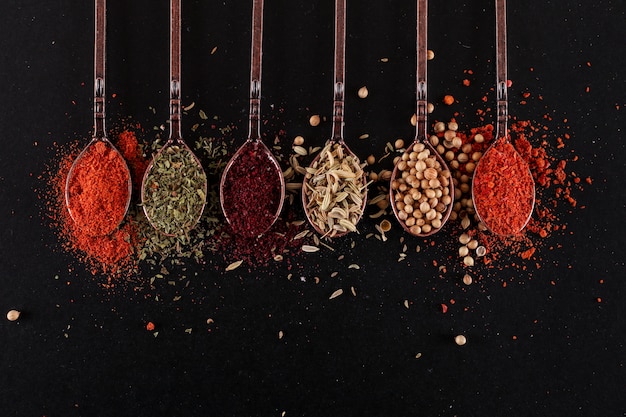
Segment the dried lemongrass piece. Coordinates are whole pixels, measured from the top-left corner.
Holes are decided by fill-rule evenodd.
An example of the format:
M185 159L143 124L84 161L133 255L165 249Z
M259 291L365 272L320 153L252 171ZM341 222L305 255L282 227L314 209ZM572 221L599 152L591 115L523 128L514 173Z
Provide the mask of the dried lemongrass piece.
M329 142L320 152L319 158L309 167L305 169L305 176L303 188L305 199L305 207L315 228L322 233L324 237L333 237L339 234L357 231L356 225L362 216L367 190L367 185L364 180L364 174L363 167L353 155L347 154L341 143Z

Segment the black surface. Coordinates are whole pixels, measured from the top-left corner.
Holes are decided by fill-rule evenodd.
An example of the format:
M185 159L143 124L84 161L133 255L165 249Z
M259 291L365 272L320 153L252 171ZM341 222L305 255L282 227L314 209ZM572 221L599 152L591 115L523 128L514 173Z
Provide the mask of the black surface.
M386 246L371 238L350 249L350 237L336 244L338 252L295 259L292 272L284 264L229 275L201 268L180 301L155 301L130 293L107 294L92 276L66 254L51 251L58 239L45 224L35 190L42 185L37 178L54 156L53 141L62 145L89 135L91 123L93 11L91 2L9 1L2 3L0 17L0 262L0 313L16 308L25 312L18 322L0 321L0 414L4 416L179 415L422 415L427 416L626 415L624 353L625 202L623 180L626 150L623 134L625 13L621 1L573 2L509 2L509 77L512 81L510 113L521 119L540 120L546 113L572 134L566 148L580 157L571 169L595 181L575 196L585 209L558 208L568 232L555 235L541 253L541 269L492 271L482 284L464 289L451 274L440 277L432 262L450 255L418 239L406 237L411 249L418 243L428 250L410 256L410 267L396 260L401 248L399 227L395 227ZM361 157L382 152L385 142L414 134L408 120L414 111L415 5L390 1L352 1L348 6L346 137ZM331 115L333 2L298 2L282 0L266 3L263 75L263 114L285 128L288 142L297 133L320 145L331 131L328 122L316 130L307 125L310 114ZM249 2L183 2L183 99L245 132L249 67ZM149 129L167 119L168 2L109 1L107 82L109 121L131 116ZM431 119L447 120L455 109L467 128L495 78L493 5L489 2L430 2L429 43L437 58L429 64L429 97L438 104L449 91L460 101L450 109L439 104ZM334 290L353 286L359 295L327 299ZM464 68L474 70L471 88L460 87ZM442 315L439 305L454 297L459 305ZM468 345L457 347L451 338L460 332L468 336ZM158 324L158 338L143 328L148 319ZM371 89L367 101L355 97L361 84ZM534 95L526 106L518 104L524 90ZM371 232L375 221L364 219L361 230ZM189 137L191 118L186 118L183 134ZM364 132L371 134L368 142L355 139ZM346 268L352 262L362 265L360 271ZM503 253L502 265L514 261Z

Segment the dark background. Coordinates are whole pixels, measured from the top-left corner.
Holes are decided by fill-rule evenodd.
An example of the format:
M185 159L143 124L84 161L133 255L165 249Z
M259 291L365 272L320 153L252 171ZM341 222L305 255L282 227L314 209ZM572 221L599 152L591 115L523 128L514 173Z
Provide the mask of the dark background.
M10 0L0 6L0 261L0 313L16 308L24 312L18 323L0 320L0 414L4 416L219 415L308 416L333 415L511 416L537 415L626 416L624 353L625 201L623 179L626 150L623 134L625 13L622 1L570 2L510 2L508 13L509 41L510 115L537 121L549 114L555 127L571 134L563 157L580 156L570 169L595 181L575 196L585 209L557 208L568 232L554 235L541 251L541 269L507 269L490 271L480 286L463 287L456 275L441 277L431 260L449 257L448 251L428 247L430 240L405 237L411 249L418 244L429 250L411 254L408 263L397 263L401 233L395 225L387 244L354 236L335 243L336 251L294 258L292 272L283 264L228 274L202 267L179 302L165 297L160 302L131 293L108 293L68 254L51 251L59 242L45 222L35 189L42 188L38 177L55 157L54 145L89 136L92 122L93 6L91 2ZM381 152L386 142L414 135L408 120L414 111L415 4L408 1L348 1L346 139L361 158ZM266 3L263 72L263 114L286 129L287 145L296 134L305 135L308 144L321 144L331 132L328 122L313 130L307 123L311 113L329 117L332 109L333 1L278 1ZM183 100L246 132L251 5L246 2L189 1L183 2ZM109 125L130 116L149 129L167 120L168 72L168 2L110 0L108 7L108 47L107 82ZM429 65L429 98L438 105L430 120L448 120L455 110L466 131L476 123L475 111L493 104L494 11L492 2L434 1L430 3L429 46L437 56ZM464 69L473 69L472 87L461 87ZM439 305L454 297L459 305L443 315ZM449 92L459 101L448 109L440 101ZM198 116L185 117L183 135L191 138L190 126ZM371 96L361 101L355 91L366 84ZM363 219L362 234L373 231L374 219ZM455 346L453 336L465 333L468 345ZM147 320L157 323L158 337L145 330ZM516 255L502 254L499 263L516 262ZM524 90L533 93L527 105L519 104ZM329 301L329 294L342 287L345 295ZM360 271L346 268L352 262L362 265ZM358 141L361 133L370 133L370 140Z

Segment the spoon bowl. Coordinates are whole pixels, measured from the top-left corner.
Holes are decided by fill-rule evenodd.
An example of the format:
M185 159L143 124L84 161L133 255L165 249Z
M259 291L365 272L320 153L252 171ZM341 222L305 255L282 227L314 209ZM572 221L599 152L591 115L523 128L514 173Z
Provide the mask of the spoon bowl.
M271 228L278 218L282 209L285 193L285 183L282 171L276 158L263 142L259 140L247 139L229 161L222 175L220 186L220 201L221 207L227 221L235 232L243 236L252 237L261 235ZM241 184L252 185L248 187L242 187ZM254 178L253 184L250 184L250 178Z
M91 140L74 161L68 173L65 189L65 203L71 218L80 229L93 236L105 236L114 231L123 220L130 204L132 189L132 182L129 168L122 155L109 140L106 135L105 122L105 86L106 0L95 0L94 72L94 133ZM86 184L82 181L92 181L97 178L98 184ZM99 222L94 222L94 217L98 217ZM117 199L123 195L121 202ZM110 198L115 195L115 199Z
M205 208L207 191L207 177L200 161L194 153L184 142L181 132L181 88L180 84L181 74L181 0L170 0L170 103L169 138L162 148L153 157L144 174L141 195L143 210L150 224L161 233L168 236L174 236L185 234L197 225Z
M427 136L427 34L428 0L417 0L417 29L416 92L417 105L416 118L416 134L413 142L402 155L393 168L389 190L390 203L395 216L404 230L414 236L427 237L439 231L447 222L452 211L454 195L454 184L446 162L430 143Z
M283 205L285 193L285 182L282 170L276 158L261 139L260 130L261 68L262 60L263 0L254 0L252 14L251 68L250 75L250 102L248 138L229 161L222 175L220 185L220 204L224 215L234 232L242 236L253 237L261 235L269 230L279 217Z
M302 188L302 201L307 219L314 229L324 237L331 238L342 237L348 233L357 231L356 227L364 212L367 200L367 178L362 168L359 158L348 148L343 139L345 83L345 46L346 0L335 0L335 49L334 72L334 102L332 136L307 169Z
M495 141L482 156L475 169L472 184L472 199L477 217L484 224L486 228L494 233L505 237L518 234L523 230L531 218L535 202L535 184L529 167L511 143L507 130L508 115L506 19L506 0L496 0L496 64L497 80L496 84L497 106L497 123Z

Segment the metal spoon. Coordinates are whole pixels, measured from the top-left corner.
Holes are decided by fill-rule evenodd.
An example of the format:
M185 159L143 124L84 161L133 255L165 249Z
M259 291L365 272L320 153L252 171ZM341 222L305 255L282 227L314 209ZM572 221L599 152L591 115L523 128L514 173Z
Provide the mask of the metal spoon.
M107 138L105 127L105 63L106 53L105 49L106 39L106 0L95 0L94 69L94 131L91 141L78 156L71 167L66 181L65 196L65 202L71 217L80 228L91 235L98 236L108 235L117 228L124 218L130 203L132 188L131 175L125 160L121 154ZM74 187L77 173L76 167L80 167L84 161L84 157L94 151L106 155L110 165L114 163L121 164L124 172L123 177L116 186L122 191L126 191L126 199L123 210L112 212L101 211L98 215L103 217L103 221L97 225L97 229L90 228L91 224L86 224L84 220L89 220L89 213L78 213L75 206L75 200L82 191L78 187ZM97 190L100 199L107 200L111 190ZM109 175L108 169L103 169L99 175L105 176Z
M153 158L146 170L143 178L141 196L144 212L151 225L160 232L166 235L172 236L187 232L195 227L200 219L206 204L207 184L206 175L198 158L183 140L181 130L181 12L181 0L170 0L170 100L169 137L165 144ZM158 201L153 201L153 194L150 189L156 184L149 184L148 180L157 168L158 163L168 155L186 156L190 157L192 166L188 167L187 172L180 170L175 173L181 177L177 179L182 183L185 179L185 174L192 171L196 173L198 182L202 183L202 190L182 188L184 193L197 193L201 196L202 205L191 212L193 216L189 221L182 224L173 224L167 227L155 223L154 218L157 210L169 210L168 205Z
M416 137L403 156L405 158L414 151L414 146L422 144L439 163L441 172L449 172L447 164L439 154L432 146L428 140L427 129L427 34L428 0L417 0L417 31L416 92L417 106ZM404 230L413 235L423 237L432 235L441 229L449 218L453 207L454 191L454 184L450 177L447 185L443 184L443 188L447 190L450 201L441 215L439 227L431 227L425 233L420 226L408 226L401 217L395 200L397 192L390 187L390 201L395 215ZM402 171L399 167L400 161L395 166L391 178L391 185L402 176Z
M250 237L261 235L267 231L276 221L282 209L285 192L285 183L282 171L276 158L262 141L260 133L261 66L262 62L263 0L254 0L252 12L252 30L251 53L249 128L248 138L229 161L222 175L220 185L220 202L222 210L227 221L236 233ZM256 176L259 180L251 189L239 190L240 196L233 191L243 177ZM245 170L240 164L245 163L246 158L254 158L257 162L264 160L267 165L265 169L253 171ZM263 194L277 196L278 200L274 199L260 198Z
M531 217L535 202L535 186L532 174L527 164L511 144L507 129L508 115L507 76L506 6L506 0L496 0L496 58L497 82L496 86L497 102L497 114L496 139L480 160L475 169L472 184L472 195L474 207L478 217L488 229L497 234L506 236L518 233L525 227ZM526 207L521 208L527 210L523 217L523 221L515 225L509 224L504 224L496 219L490 218L489 212L491 208L497 206L498 212L502 212L502 206L507 204L507 201L496 201L503 199L492 198L493 203L485 202L475 198L477 194L475 190L480 177L489 174L485 169L483 162L501 151L496 147L503 147L513 156L517 171L521 172L522 177L514 178L519 181L532 184L532 191L525 201Z
M360 166L359 158L348 147L343 140L345 83L345 37L346 15L346 0L335 0L335 45L334 74L334 108L333 113L332 136L327 143L324 149L336 147L343 155L343 159L351 160L354 167ZM312 216L313 210L321 203L309 198L307 191L315 188L314 182L315 178L325 174L322 168L318 168L318 163L325 151L323 149L311 163L308 170L317 170L315 175L307 174L304 179L302 189L302 199L305 212L308 220L314 229L325 237L333 238L343 236L352 231L356 231L356 226L363 214L367 199L367 180L364 172L360 178L361 186L356 186L359 196L352 194L353 203L360 206L358 212L353 213L350 220L340 222L344 224L335 224L328 230L324 230Z

